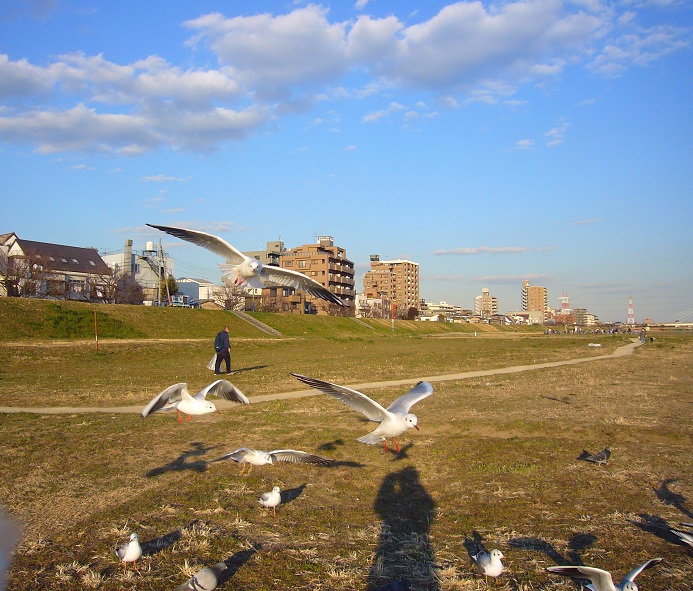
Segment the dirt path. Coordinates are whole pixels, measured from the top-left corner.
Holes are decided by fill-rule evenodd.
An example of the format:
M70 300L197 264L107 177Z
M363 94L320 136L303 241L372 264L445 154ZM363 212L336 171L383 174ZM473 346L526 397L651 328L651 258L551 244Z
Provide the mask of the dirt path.
M413 385L422 380L430 383L459 380L502 374L508 374L589 362L631 355L636 347L641 344L638 338L633 341L616 349L613 353L606 355L508 367L489 370L483 370L433 376L427 376L398 380L349 384L350 388L360 390L382 387ZM107 407L16 407L0 406L0 413L64 414L100 413L139 413L143 409L141 405L135 406ZM308 389L288 392L250 397L251 404L269 401L291 399L320 395L322 393L314 389ZM218 409L234 407L234 403L219 399L214 401Z

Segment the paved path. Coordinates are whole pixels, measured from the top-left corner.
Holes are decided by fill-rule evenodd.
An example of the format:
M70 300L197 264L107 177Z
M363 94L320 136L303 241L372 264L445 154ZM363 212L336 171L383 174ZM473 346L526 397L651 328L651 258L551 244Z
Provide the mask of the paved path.
M589 362L626 356L632 354L635 348L641 344L638 338L633 341L616 349L613 353L605 355L542 363L460 373L421 377L397 380L351 384L347 387L358 390L364 390L381 387L414 385L421 380L433 383L437 382L459 380L502 374L508 374ZM97 412L106 413L138 413L142 411L143 405L136 406L106 407L14 407L0 406L0 413L68 414L93 413ZM250 403L255 403L278 400L291 399L320 395L320 391L313 389L308 389L275 394L251 396ZM218 409L223 409L237 406L233 403L222 399L214 401Z

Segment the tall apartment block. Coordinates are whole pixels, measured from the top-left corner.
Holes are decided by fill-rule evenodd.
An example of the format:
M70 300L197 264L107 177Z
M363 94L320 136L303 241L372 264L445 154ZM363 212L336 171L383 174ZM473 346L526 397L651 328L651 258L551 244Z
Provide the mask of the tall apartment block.
M346 258L346 249L334 245L334 239L330 236L319 236L317 244L307 244L283 251L280 257L280 267L290 269L305 274L318 282L343 300L348 307L353 308L355 296L354 263ZM305 293L300 292L311 311L314 306L318 313L326 313L335 305ZM297 294L293 294L293 299L296 300Z
M319 236L317 244L307 244L286 250L282 241L268 242L266 251L245 252L249 256L253 256L265 264L270 264L297 271L312 278L343 300L347 307L353 308L355 296L354 263L346 258L346 249L334 245L332 236ZM336 305L289 287L273 286L262 290L262 301L280 311L288 311L296 313L317 313L326 314Z
M529 280L524 280L522 284L522 311L534 311L542 313L542 318L545 322L547 316L548 306L548 293L546 288L541 286L531 286Z
M371 255L371 270L365 273L363 283L365 297L387 300L387 306L395 305L400 314L406 314L411 307L418 309L420 301L420 289L419 264L408 260L385 260L381 261L379 255Z
M474 297L474 315L483 318L489 318L498 313L498 301L496 297L490 295L490 292L488 288L482 288L482 295Z

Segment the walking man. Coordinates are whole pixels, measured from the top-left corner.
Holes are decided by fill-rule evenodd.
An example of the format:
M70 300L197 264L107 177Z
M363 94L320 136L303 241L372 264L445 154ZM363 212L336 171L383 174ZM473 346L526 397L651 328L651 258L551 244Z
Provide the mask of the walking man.
M230 352L231 350L229 336L229 326L225 326L223 330L219 332L216 336L214 345L216 353L215 372L217 375L221 373L221 366L222 360L225 361L226 367L226 374L231 373L231 361Z

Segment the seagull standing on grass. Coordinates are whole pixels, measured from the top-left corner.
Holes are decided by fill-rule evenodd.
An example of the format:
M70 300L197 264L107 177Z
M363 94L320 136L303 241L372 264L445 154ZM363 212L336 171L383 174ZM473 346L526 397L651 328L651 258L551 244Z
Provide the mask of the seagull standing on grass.
M251 466L246 474L250 474L253 466L260 466L277 462L304 463L322 465L331 465L333 461L329 459L302 451L288 449L284 450L265 451L246 448L240 448L214 460L215 462L230 459L243 465L240 474L244 473L246 465Z
M647 561L643 564L627 573L618 585L614 585L611 574L607 571L597 568L585 566L562 566L548 567L546 570L552 573L577 578L587 578L591 580L591 584L586 586L593 591L638 591L638 586L634 583L634 579L644 570L653 567L662 561L662 558L655 558Z
M384 441L386 453L388 449L388 439L392 439L395 445L396 451L400 451L399 445L395 438L411 428L419 429L417 416L408 412L415 403L433 394L433 387L429 382L420 381L408 392L394 401L387 409L360 392L346 387L298 374L292 372L293 376L310 386L330 395L363 414L372 421L381 423L378 427L369 434L356 439L361 442L372 445L377 445Z
M219 581L219 577L222 572L228 568L225 562L220 562L211 567L205 567L199 571L185 583L175 588L175 591L212 591L217 588Z
M472 556L472 558L479 569L485 577L497 577L504 571L504 566L501 561L505 557L499 549L493 549L490 553L485 551L480 551L476 554Z
M133 562L134 569L139 573L136 562L142 555L142 549L139 542L139 538L137 533L133 532L130 536L129 542L126 543L116 549L116 554L123 564L124 572L125 574L128 562Z
M224 275L235 285L242 285L246 283L252 288L261 289L266 287L265 283L295 288L306 292L313 296L341 306L347 305L342 300L317 281L299 272L270 265L265 265L257 259L247 256L221 238L201 231L150 224L146 224L149 226L181 239L205 248L225 259L228 263L219 265Z
M249 400L240 390L227 380L217 380L204 388L194 396L190 395L187 383L178 383L170 386L153 398L143 410L141 414L143 418L154 412L161 411L166 411L176 408L178 416L178 423L182 422L182 413L188 414L188 422L192 415L201 415L209 413L219 412L213 402L206 400L206 396L210 395L227 400L244 404L249 404Z
M272 509L274 517L276 518L276 508L281 502L280 487L276 486L270 492L266 492L262 493L258 500L259 504L263 507L267 509Z

